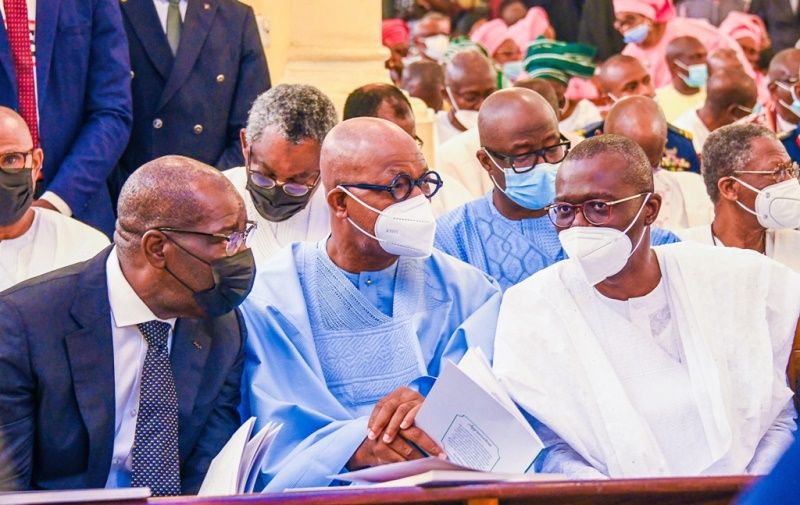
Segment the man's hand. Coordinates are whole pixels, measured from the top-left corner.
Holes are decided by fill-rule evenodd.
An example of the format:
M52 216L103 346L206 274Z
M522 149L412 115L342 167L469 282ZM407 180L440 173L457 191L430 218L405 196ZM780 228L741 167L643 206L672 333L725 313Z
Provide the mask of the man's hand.
M46 200L40 199L36 199L38 200L33 201L31 205L35 207L38 207L52 210L59 213L58 209L49 202Z
M424 456L417 448L431 455L446 459L445 452L423 431L413 425L414 419L424 399L422 395L406 387L401 387L379 401L374 408L368 423L367 437L353 455L347 465L347 469L352 471L357 469L389 463L418 459Z

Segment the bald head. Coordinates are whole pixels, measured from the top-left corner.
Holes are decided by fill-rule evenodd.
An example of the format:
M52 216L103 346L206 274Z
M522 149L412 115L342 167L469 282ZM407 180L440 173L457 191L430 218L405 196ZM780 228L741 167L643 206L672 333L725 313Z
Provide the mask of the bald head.
M482 53L475 49L466 49L455 53L445 67L445 85L450 86L464 82L466 80L479 78L485 80L494 80L496 77L496 73L489 59Z
M551 106L558 117L559 105L559 101L558 96L554 88L549 81L539 78L530 78L518 81L514 85L514 87L530 89L543 97Z
M737 69L743 71L744 69L743 65L739 59L737 54L733 49L727 48L722 48L713 51L707 55L707 60L709 75L723 69Z
M29 129L23 118L16 112L9 108L0 106L0 130L3 132L3 136L8 135L12 135L22 144L28 144L30 149L32 145L32 140Z
M171 227L183 229L200 228L210 211L225 205L244 211L244 202L229 180L219 170L192 159L180 156L165 156L147 163L134 172L122 187L118 204L118 217L115 241L123 256L132 252L138 245L135 240L129 240L131 234L140 235L148 230L160 227Z
M666 52L666 60L670 63L676 60L686 63L684 60L694 54L699 53L706 54L705 46L696 38L691 36L682 36L674 39L667 45Z
M506 141L521 134L533 137L548 132L558 132L558 121L554 110L550 103L539 94L528 89L515 87L498 91L485 100L478 117L478 126L481 145L489 147L499 152L510 152L500 146Z
M344 121L332 129L323 143L320 160L321 175L324 187L330 190L342 183L362 182L375 183L395 159L412 157L424 165L424 158L415 140L399 126L386 120L372 117L360 117Z
M401 88L407 91L410 96L422 99L426 105L436 111L441 110L443 105L442 90L444 83L444 76L442 68L438 63L430 60L419 60L405 67L402 75Z
M735 69L722 69L713 73L709 78L707 84L707 96L706 105L710 110L720 112L726 110L730 107L735 105L751 108L755 105L757 97L757 90L754 81L746 74L742 71Z
M790 48L779 52L771 59L769 67L768 74L770 81L796 79L800 70L800 49L794 48Z
M654 97L655 93L649 73L640 61L627 55L617 55L608 59L600 68L598 75L598 82L602 93L610 95L617 99L627 96L637 95Z
M626 137L632 140L643 149L649 161L651 167L656 167L660 165L667 139L667 122L662 110L654 100L646 97L632 96L616 102L608 112L604 129L605 133Z

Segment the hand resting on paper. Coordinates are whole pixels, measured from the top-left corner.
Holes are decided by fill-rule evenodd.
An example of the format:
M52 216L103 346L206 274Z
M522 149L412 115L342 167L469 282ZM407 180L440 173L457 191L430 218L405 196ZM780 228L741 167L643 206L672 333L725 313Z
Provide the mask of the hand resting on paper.
M421 449L430 455L445 458L444 452L424 431L413 425L414 419L425 398L421 394L406 387L401 387L383 398L377 403L369 419L367 437L350 459L346 467L351 471L363 468L421 458L426 456L417 449Z

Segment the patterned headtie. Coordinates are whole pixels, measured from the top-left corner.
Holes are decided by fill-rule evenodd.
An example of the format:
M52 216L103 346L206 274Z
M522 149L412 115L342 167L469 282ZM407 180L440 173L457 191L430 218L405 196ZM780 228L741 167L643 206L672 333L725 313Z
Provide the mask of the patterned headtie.
M171 370L167 346L170 324L159 321L151 321L137 325L148 346L141 377L141 387L139 399L139 409L132 453L132 487L149 487L154 496L170 496L180 494L180 472L178 438L178 404L174 378Z
M31 36L29 25L28 13L26 0L5 0L4 5L9 42L14 63L14 69L16 76L19 107L20 114L27 124L33 141L33 148L39 147L38 119L34 77L34 65Z
M168 0L169 4L168 9L166 28L167 39L173 54L176 54L179 46L182 28L182 21L179 6L180 0Z

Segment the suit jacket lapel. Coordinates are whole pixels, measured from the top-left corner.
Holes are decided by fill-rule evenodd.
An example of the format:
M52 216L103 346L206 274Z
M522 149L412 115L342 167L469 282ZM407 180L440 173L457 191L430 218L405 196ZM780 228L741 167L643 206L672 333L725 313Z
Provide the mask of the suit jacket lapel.
M10 82L14 84L16 89L16 79L13 58L11 52L10 44L7 31L5 27L5 21L3 18L0 24L0 64L5 72L8 76ZM1 13L0 18L2 18Z
M164 79L168 81L174 62L174 57L168 43L158 15L152 0L125 0L121 4L123 14L131 24L136 35L153 64ZM189 6L195 2L189 2Z
M35 34L36 52L37 100L39 104L45 103L49 73L57 28L57 22L61 0L49 0L47 1L37 1L36 16L36 30ZM41 104L39 107L41 111Z
M197 0L188 2L187 9L183 25L179 47L175 59L175 63L160 100L158 108L163 108L181 86L191 72L193 68L211 28L218 4L218 0Z
M89 262L80 277L71 314L81 328L65 337L67 351L77 402L89 436L89 483L102 487L108 474L112 451L115 426L115 382L112 333L107 289L105 264L110 247Z
M191 417L197 395L203 375L203 370L212 344L210 335L206 332L203 325L195 321L179 319L176 324L170 356L171 366L175 380L179 407L181 417Z

